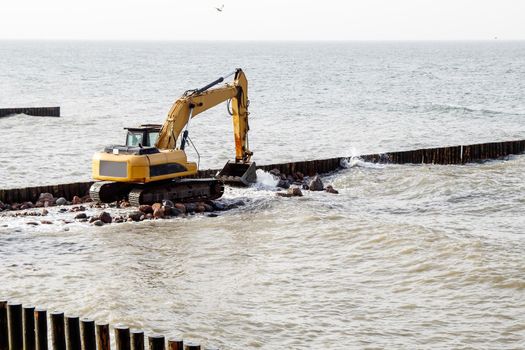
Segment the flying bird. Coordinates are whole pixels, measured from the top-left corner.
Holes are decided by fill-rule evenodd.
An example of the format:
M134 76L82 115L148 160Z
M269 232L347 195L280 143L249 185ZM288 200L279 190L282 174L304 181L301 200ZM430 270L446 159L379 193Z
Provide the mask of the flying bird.
M215 7L215 8L218 12L222 12L224 7L224 4L221 4L223 5L219 8L220 7Z

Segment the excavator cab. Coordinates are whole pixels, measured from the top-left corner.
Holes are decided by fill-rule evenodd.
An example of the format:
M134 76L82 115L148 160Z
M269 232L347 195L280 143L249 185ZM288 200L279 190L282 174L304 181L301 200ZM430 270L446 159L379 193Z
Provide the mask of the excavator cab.
M139 127L129 128L124 128L127 130L126 141L126 146L133 147L143 146L146 147L153 147L158 138L160 130L162 126L157 124L144 124Z

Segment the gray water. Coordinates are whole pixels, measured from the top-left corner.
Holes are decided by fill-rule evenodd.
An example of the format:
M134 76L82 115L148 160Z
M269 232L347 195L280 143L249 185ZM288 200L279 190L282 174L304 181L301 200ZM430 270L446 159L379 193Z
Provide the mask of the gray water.
M525 265L523 231L525 224L525 155L465 166L401 165L378 166L353 159L345 170L322 179L339 190L339 195L306 192L303 198L278 198L267 174L261 174L259 184L249 189L228 189L225 200L243 199L248 205L213 218L202 217L95 227L84 224L60 222L58 214L53 225L28 226L29 218L0 217L0 296L87 316L193 340L227 349L256 348L429 348L521 349L525 347ZM122 141L124 126L162 121L171 103L186 89L201 86L238 66L245 70L250 82L251 142L256 162L264 163L522 138L525 134L524 42L394 43L62 43L1 42L0 49L0 106L62 105L61 119L18 116L0 119L0 137L2 141L0 188L89 179L91 154L106 144ZM190 131L202 156L202 167L219 167L234 155L231 128L224 106L197 117Z

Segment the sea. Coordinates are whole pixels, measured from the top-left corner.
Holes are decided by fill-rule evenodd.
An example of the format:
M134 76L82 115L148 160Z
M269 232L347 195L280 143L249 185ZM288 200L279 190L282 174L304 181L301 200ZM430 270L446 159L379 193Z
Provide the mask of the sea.
M276 197L276 181L269 173L259 172L257 184L245 189L227 188L223 200L246 204L215 217L195 216L167 220L94 226L55 218L54 225L27 225L24 219L0 216L0 297L131 327L225 349L524 349L525 341L525 155L465 165L388 165L363 162L358 155L433 147L525 139L525 41L381 42L228 42L0 41L0 108L61 106L61 118L18 115L0 118L0 189L91 180L91 156L106 145L125 142L125 127L164 122L171 105L188 89L199 88L241 67L249 80L250 144L257 165L335 157L349 157L340 171L322 176L323 183L333 185L340 194L304 191L303 198ZM197 150L190 149L188 157L200 163L200 169L219 168L234 156L232 123L224 103L194 118L188 130Z

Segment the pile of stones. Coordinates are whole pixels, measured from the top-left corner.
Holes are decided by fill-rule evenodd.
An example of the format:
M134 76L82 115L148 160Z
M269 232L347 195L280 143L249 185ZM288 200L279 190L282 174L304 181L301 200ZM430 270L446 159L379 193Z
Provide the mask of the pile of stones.
M5 204L0 201L0 211L21 210L37 208L45 208L54 206L71 205L77 205L92 202L91 198L88 195L81 198L75 195L71 201L66 200L64 197L60 197L56 198L50 193L41 193L38 199L35 203L29 201L21 203Z
M301 172L297 172L290 175L282 174L278 169L274 169L268 172L279 180L277 187L288 190L285 192L277 192L277 195L283 197L303 196L302 190L319 191L323 191L334 194L340 193L334 189L332 185L328 185L325 187L320 177L317 175L311 178L306 176Z

